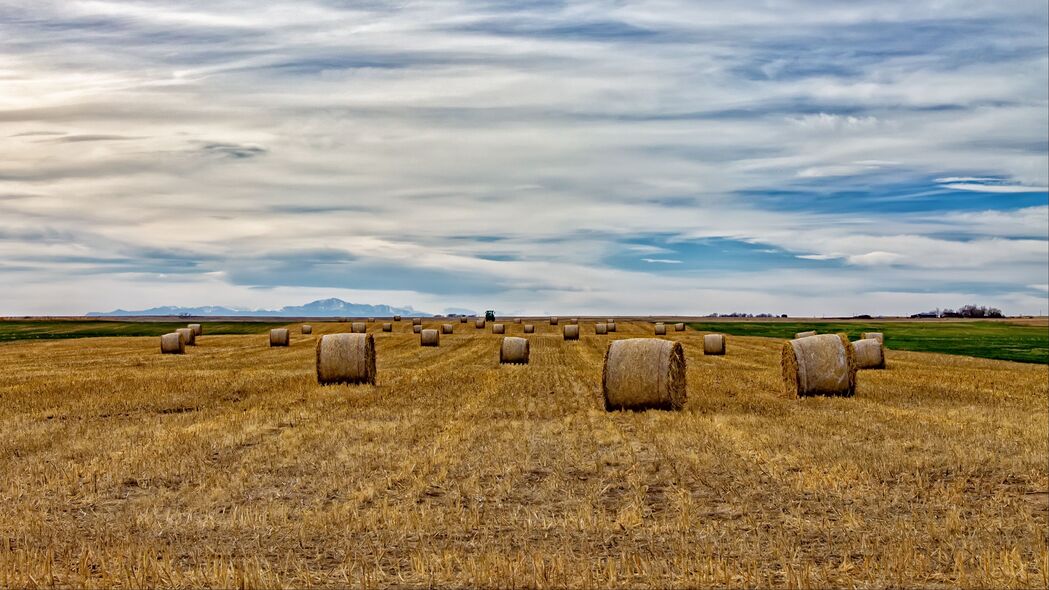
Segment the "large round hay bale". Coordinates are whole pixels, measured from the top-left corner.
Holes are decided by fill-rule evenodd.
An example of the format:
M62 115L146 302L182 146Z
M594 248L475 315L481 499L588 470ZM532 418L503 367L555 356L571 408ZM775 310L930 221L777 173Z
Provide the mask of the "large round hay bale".
M684 331L685 329L685 324L680 322L674 324L675 331Z
M418 317L412 319L412 324L415 325L422 325L422 318L418 318Z
M500 323L494 323L492 326L492 334L505 334L505 328L504 324Z
M505 364L528 364L529 360L529 342L527 339L518 337L504 337L500 349L500 363Z
M595 334L600 335L607 334L607 324L603 323L595 323Z
M351 325L351 333L367 333L367 324L364 322L353 322Z
M606 328L609 333L615 333L616 331L616 323L614 322L610 322L606 323Z
M475 322L475 329L484 329L486 324L486 323L485 319L476 319Z
M422 329L423 329L421 325L412 325L413 333L418 334L422 333Z
M400 322L402 318L400 315L396 315L394 316L393 317L393 321L396 322Z
M374 338L371 334L355 334L342 333L324 335L317 341L316 354L316 371L318 384L324 385L341 383L360 384L375 384L376 372L376 360Z
M652 338L637 338L613 341L606 351L602 376L602 389L606 410L659 408L664 409L679 409L684 406L687 396L685 359L683 349L679 342Z
M302 325L301 328L301 334L306 335L311 335L313 330L312 325Z
M441 331L444 334L452 334L453 332L453 325L451 324L442 324Z
M802 396L825 395L853 396L855 390L856 362L854 348L845 335L825 334L796 339L785 342L782 351L782 366L785 394L792 399Z
M382 324L382 331L385 332L392 332L392 330L393 326L391 322L386 322Z
M817 335L817 331L811 330L813 331L809 331L799 332L795 334L794 338L797 339L809 337Z
M880 343L884 344L884 338L883 333L879 332L865 332L861 334L861 339L877 339Z
M202 325L198 323L194 323L192 324L188 324L187 327L193 330L195 338L196 337L202 336Z
M549 322L551 326L555 326L558 325L559 319L559 318L555 316L551 316L553 317L550 317Z
M726 351L726 339L724 334L706 334L704 337L704 355L724 355Z
M269 333L269 342L271 347L287 347L290 343L290 334L288 328L278 328L276 329L271 329Z
M420 345L426 347L428 346L433 347L439 346L440 336L440 332L435 329L422 329L420 332Z
M655 335L666 335L666 329L665 324L661 322L657 322L654 326L654 331Z
M160 341L162 354L184 354L185 350L185 346L183 338L180 334L176 332L166 334L162 335Z
M195 346L195 335L194 331L190 328L179 328L175 331L183 338L185 346Z
M525 324L523 330L524 328L524 333L529 334L531 334L535 332L535 326L531 324Z
M856 365L857 369L885 369L885 360L883 344L877 338L865 338L852 343L855 353Z
M563 336L564 340L579 340L579 326L576 324L566 324L563 328Z

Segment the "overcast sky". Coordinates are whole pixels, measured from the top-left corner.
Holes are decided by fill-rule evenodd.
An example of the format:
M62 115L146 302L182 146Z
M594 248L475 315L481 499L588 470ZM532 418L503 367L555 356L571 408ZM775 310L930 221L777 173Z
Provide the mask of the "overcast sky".
M1049 12L1046 1L701 2L696 0L602 1L329 0L309 2L0 0L0 314L67 314L168 305L279 307L331 296L361 303L387 303L436 312L453 307L521 313L682 313L899 314L970 303L997 305L1009 313L1036 313L1049 307Z

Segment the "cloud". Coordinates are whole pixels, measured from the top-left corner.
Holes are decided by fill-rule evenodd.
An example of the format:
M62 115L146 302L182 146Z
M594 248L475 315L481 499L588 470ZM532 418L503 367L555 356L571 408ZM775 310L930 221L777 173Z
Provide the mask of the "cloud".
M681 264L682 262L681 260L667 259L642 258L641 260L645 262L651 263L664 264Z
M958 183L948 183L943 186L948 189L993 193L1043 193L1049 191L1049 187L1045 186L1038 187L1034 186L1014 185L990 184Z

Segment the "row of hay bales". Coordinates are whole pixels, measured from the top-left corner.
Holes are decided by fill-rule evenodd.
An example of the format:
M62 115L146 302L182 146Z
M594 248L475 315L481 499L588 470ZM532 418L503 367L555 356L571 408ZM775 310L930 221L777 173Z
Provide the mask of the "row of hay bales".
M857 370L885 369L884 338L882 333L863 333L860 340L851 343L845 334L818 334L814 331L796 333L794 339L784 343L781 356L784 389L788 397L824 395L852 396L855 391Z
M203 336L203 330L202 325L198 323L194 323L178 329L174 332L162 335L160 339L161 349L161 354L184 354L186 346L195 346L197 337Z

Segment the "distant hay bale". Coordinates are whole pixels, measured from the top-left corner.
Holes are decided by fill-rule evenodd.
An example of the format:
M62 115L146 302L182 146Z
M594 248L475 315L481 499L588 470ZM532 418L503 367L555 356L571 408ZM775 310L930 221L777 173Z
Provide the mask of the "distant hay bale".
M185 346L183 338L180 334L176 332L166 334L162 335L160 341L162 354L185 354Z
M435 329L421 329L420 334L420 345L426 347L435 347L439 346L440 332Z
M312 325L302 325L301 328L301 333L304 335L311 335L313 330Z
M182 338L186 346L195 346L195 335L194 331L190 328L179 328L175 330Z
M609 333L615 333L616 331L616 323L614 322L607 322L606 324L606 328Z
M188 324L187 327L193 330L195 337L202 336L202 325L198 323L194 323L192 324Z
M484 329L486 323L485 319L480 319L480 318L475 320L475 329Z
M685 324L683 323L675 323L674 325L675 331L684 331L685 329Z
M614 318L607 318L605 323L607 324L611 324L615 323L615 322Z
M579 322L578 318L572 318L570 319L569 319L568 323L573 324L578 324Z
M393 321L396 322L400 322L402 318L400 315L396 315L394 316L393 317Z
M521 324L522 323L522 319L520 318L514 318L513 321L513 323L517 324Z
M271 329L269 335L269 342L271 347L287 347L290 343L290 334L288 328L278 328L276 329Z
M652 338L636 338L613 341L606 351L602 376L602 389L606 410L625 409L679 409L684 406L687 396L685 359L683 349L679 342Z
M412 324L415 325L422 325L422 318L418 318L418 317L412 319Z
M882 342L875 338L865 338L852 343L854 349L857 369L885 369L885 363L884 348Z
M531 334L535 332L535 326L531 324L525 324L524 327L524 333L527 334Z
M367 319L368 323L373 323L375 322L375 318L374 317L370 317Z
M442 324L441 331L444 334L452 334L453 332L453 325L451 324Z
M784 343L781 361L785 393L790 399L804 396L825 395L851 396L855 393L856 361L854 348L845 335L826 334L795 339Z
M724 334L706 334L704 337L704 355L724 355L726 351L726 339Z
M504 324L500 323L494 323L492 326L492 334L505 334L505 328Z
M654 331L655 335L666 335L666 329L665 324L661 322L657 322L654 326Z
M563 336L564 340L579 340L579 326L576 324L566 324L563 328Z
M413 329L413 333L417 334L421 333L422 329L422 325L413 325L412 327Z
M461 317L460 318L460 323L467 323L467 317L463 316Z
M811 331L799 332L795 334L794 338L797 339L809 337L817 335L817 331Z
M553 317L550 317L549 322L551 326L555 326L558 325L559 319L559 318L555 316L551 316Z
M352 333L367 333L367 324L363 322L353 322L351 325L351 329Z
M385 332L392 332L392 330L393 326L391 322L386 322L382 324L382 331Z
M861 339L877 339L880 343L884 344L884 338L883 333L879 332L866 332L861 334Z
M596 323L595 326L595 334L602 335L607 334L607 324L603 323Z
M318 384L325 385L342 383L353 384L375 384L376 374L376 356L373 336L369 334L355 334L342 333L324 335L317 341L316 354L316 371Z
M529 360L529 350L530 348L528 339L517 337L504 337L500 349L500 364L528 364Z

